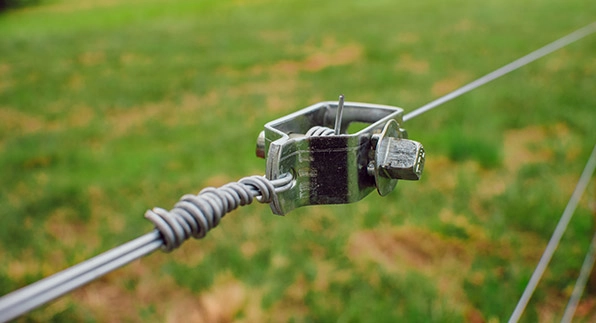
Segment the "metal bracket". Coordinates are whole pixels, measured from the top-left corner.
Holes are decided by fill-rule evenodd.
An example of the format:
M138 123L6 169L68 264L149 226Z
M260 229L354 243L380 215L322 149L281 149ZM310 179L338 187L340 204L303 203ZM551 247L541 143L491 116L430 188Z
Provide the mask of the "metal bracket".
M309 205L356 203L376 188L382 196L387 194L395 187L398 179L418 179L422 171L424 160L424 150L419 143L408 140L406 131L400 127L402 123L403 109L385 105L351 102L344 103L342 95L339 102L321 102L266 124L257 141L257 156L267 159L266 177L270 179L275 179L290 172L295 180L289 190L277 194L271 203L272 210L275 214L282 215L298 207ZM348 126L355 122L368 124L365 128L352 134L347 133ZM335 130L321 127L332 127L335 123Z

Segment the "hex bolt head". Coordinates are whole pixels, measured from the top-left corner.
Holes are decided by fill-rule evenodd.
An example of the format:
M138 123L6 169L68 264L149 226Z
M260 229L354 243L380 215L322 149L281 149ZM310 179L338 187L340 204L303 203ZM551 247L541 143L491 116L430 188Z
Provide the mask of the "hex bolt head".
M374 176L377 190L382 197L389 194L395 187L399 179L412 180L419 180L424 167L425 155L424 149L420 143L404 138L405 134L395 120L389 120L385 126L381 134L373 136L371 141L374 151L374 159L368 173Z
M416 180L420 179L424 165L425 159L425 152L423 146L418 142L406 139L391 137L386 137L376 146L380 153L376 155L381 159L376 161L377 166L380 170L379 173L381 176L393 179Z

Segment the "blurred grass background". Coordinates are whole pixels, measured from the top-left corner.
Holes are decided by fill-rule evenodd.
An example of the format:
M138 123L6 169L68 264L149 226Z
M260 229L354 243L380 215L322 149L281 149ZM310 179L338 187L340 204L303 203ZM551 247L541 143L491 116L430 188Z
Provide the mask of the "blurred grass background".
M343 92L348 100L400 106L409 111L594 20L596 2L583 0L501 1L438 0L410 1L215 0L195 1L134 0L36 1L0 13L0 294L4 294L150 231L152 227L142 214L154 206L169 208L184 194L264 172L265 162L254 157L255 138L266 122L320 101L333 99ZM19 321L93 322L97 321L310 322L503 322L510 316L566 204L596 138L596 36L591 36L405 124L412 138L425 144L428 161L421 182L401 182L389 197L370 196L356 204L302 208L282 217L273 216L266 205L254 205L231 213L203 241L189 241L171 254L156 253L133 263L23 317ZM544 279L530 303L523 320L548 322L560 319L594 229L595 184L591 184ZM596 283L589 286L577 312L578 321L596 320Z

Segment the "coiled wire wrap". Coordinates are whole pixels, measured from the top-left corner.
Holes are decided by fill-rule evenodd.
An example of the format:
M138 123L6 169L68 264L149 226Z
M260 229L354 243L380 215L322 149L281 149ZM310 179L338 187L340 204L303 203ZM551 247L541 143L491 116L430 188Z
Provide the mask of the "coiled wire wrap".
M330 136L335 134L334 130L330 128L322 126L315 126L311 128L305 133L306 137L326 136Z
M261 203L267 203L271 202L275 194L289 189L293 183L293 176L288 173L275 180L270 180L262 176L252 176L243 178L236 182L229 183L219 188L208 187L202 190L196 195L188 194L183 196L170 211L157 207L145 212L145 217L152 222L161 234L164 243L162 249L167 252L177 248L185 241L191 237L198 239L203 238L207 232L217 226L224 215L239 207L252 203L254 197Z

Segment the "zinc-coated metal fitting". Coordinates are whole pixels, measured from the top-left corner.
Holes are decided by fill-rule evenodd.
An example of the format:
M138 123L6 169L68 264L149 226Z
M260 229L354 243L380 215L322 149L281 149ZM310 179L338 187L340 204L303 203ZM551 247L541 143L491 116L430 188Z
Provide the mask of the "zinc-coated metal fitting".
M381 196L385 196L393 190L399 179L408 180L419 180L423 171L425 159L425 152L423 146L418 142L404 138L402 135L405 132L399 126L395 120L389 120L385 126L382 133L374 136L373 145L374 145L375 157L369 166L369 172L375 179L377 190Z

